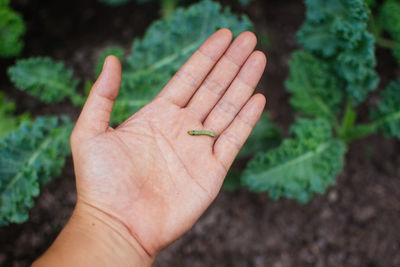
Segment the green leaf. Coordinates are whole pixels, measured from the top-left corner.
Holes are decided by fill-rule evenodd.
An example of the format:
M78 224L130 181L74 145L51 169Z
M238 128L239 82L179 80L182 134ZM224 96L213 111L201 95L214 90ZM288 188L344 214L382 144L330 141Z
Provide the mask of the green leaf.
M304 115L322 117L331 121L335 120L336 116L340 111L343 95L339 81L332 73L330 66L325 62L321 60L309 53L304 51L298 51L293 53L289 63L290 71L290 75L285 82L285 85L287 89L292 95L290 102L294 108Z
M369 92L376 88L378 81L378 77L374 69L376 64L374 49L374 40L372 36L368 31L367 26L368 19L370 12L366 4L361 0L329 0L325 1L313 0L305 0L307 9L306 20L299 31L297 36L300 44L308 51L313 53L321 57L330 63L337 76L345 81L345 88L349 98L351 99L354 105L358 104L364 100Z
M12 101L6 98L5 94L2 92L0 92L0 138L4 137L6 134L16 128L20 122L28 118L29 117L27 113L23 114L24 115L16 116L14 115L15 107L15 103Z
M25 31L25 25L22 16L18 13L5 6L1 4L0 7L0 57L13 57L19 55L23 48L23 41L21 38Z
M27 220L29 210L34 204L33 198L39 195L40 186L49 181L51 177L59 176L65 161L65 156L69 154L69 135L73 125L66 118L60 119L53 117L42 117L32 121L25 121L16 129L0 140L0 227L9 223L21 223Z
M127 69L122 76L122 82L120 92L114 107L112 118L113 122L121 122L152 100L184 62L185 62L216 29L224 27L230 28L235 34L251 29L251 23L246 16L239 17L234 15L227 9L222 9L220 4L206 0L193 5L186 9L179 8L172 17L159 20L154 23L150 26L142 39L138 39L134 41L131 53L127 60Z
M400 41L400 3L399 1L391 0L386 0L382 5L380 9L379 16L379 20L383 28L391 34L393 38L399 41Z
M284 140L278 148L257 155L254 159L250 161L242 177L242 183L252 191L257 192L262 192L267 191L272 199L277 199L282 196L295 199L302 203L307 202L315 193L323 193L329 185L333 184L336 176L343 167L343 157L346 149L344 143L332 137L332 131L328 121L319 118L314 120L300 119L291 127L291 131L295 138Z
M14 129L18 124L18 118L15 116L13 114L15 110L15 103L6 99L4 93L0 92L0 138L5 136L8 132Z
M376 63L375 59L374 42L372 35L367 34L358 46L351 50L345 51L337 55L336 61L334 64L336 72L347 84L345 88L348 96L352 101L353 105L358 104L365 100L369 92L375 90L378 84L379 79L375 70Z
M380 92L381 99L376 110L371 110L371 119L375 121L372 125L376 125L381 132L388 137L396 137L400 139L400 80L396 80L398 81L393 82L385 89Z
M5 136L8 132L14 129L18 124L18 119L17 117L13 115L15 108L15 103L6 99L4 93L0 92L0 138Z
M376 0L364 0L367 5L371 8L376 6Z
M400 2L393 0L386 0L382 5L379 14L379 21L381 24L383 29L387 31L391 36L396 43L394 48L393 53L400 65Z
M252 156L257 153L262 151L266 151L276 147L279 145L282 139L282 134L280 130L271 120L268 113L264 112L255 126L238 155L237 158L244 158Z
M226 176L222 186L222 189L230 192L234 191L240 188L241 188L241 173L238 169L232 168L230 168Z
M328 0L324 1L314 0L305 0L306 8L306 20L297 34L300 43L308 50L322 55L326 57L334 56L343 49L351 49L358 46L360 41L365 37L368 18L369 10L362 0Z
M52 103L59 102L68 97L74 104L79 105L85 101L82 96L76 92L76 88L79 82L75 79L73 79L73 70L66 68L62 62L58 62L46 57L36 57L33 58L18 60L16 64L8 69L8 74L11 80L16 87L21 90L26 91L30 94L40 99L46 103Z
M272 41L270 37L267 33L258 33L257 36L258 40L258 44L263 48L268 48L270 45Z
M101 72L104 62L106 57L110 55L114 55L115 56L122 62L123 57L124 53L124 49L122 47L116 46L112 46L105 49L99 54L97 63L96 63L94 71L95 76L98 77Z
M233 191L241 187L241 177L242 171L237 167L237 160L246 159L258 153L263 151L267 151L278 146L282 139L282 134L280 130L271 120L268 113L264 112L261 116L259 120L246 141L244 145L240 151L233 166L229 170L222 187L225 190L229 191Z
M9 4L10 0L0 0L0 8L5 7L7 7Z

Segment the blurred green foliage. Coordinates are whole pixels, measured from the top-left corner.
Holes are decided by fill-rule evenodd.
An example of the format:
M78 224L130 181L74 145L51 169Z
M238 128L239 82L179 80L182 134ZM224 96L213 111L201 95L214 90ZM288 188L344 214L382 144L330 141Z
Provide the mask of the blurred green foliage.
M25 91L46 103L56 103L68 98L74 103L78 105L83 103L83 97L75 91L79 82L77 79L73 79L73 70L66 68L64 63L55 61L48 57L34 57L32 58L18 60L15 65L8 69L8 74L11 80L18 89Z
M323 193L329 185L333 184L342 167L347 144L354 140L380 131L386 136L400 138L400 81L394 82L381 92L381 99L376 109L371 110L370 122L357 122L357 111L356 106L366 100L369 92L376 89L379 80L374 68L376 64L375 55L374 37L381 33L381 28L390 33L394 40L399 33L400 17L397 0L387 0L380 9L381 25L370 25L373 18L366 2L359 0L305 0L306 8L306 18L297 36L302 49L294 52L289 62L290 74L284 84L291 95L290 102L293 108L302 118L297 118L290 131L293 137L283 140L279 147L259 153L250 161L242 177L242 183L255 192L267 191L272 198L276 199L282 196L295 199L302 203L306 203L315 193ZM392 47L398 54L397 43L384 41L384 45ZM373 1L368 1L369 6L376 6Z
M25 25L22 16L18 13L12 10L8 5L8 1L1 0L0 5L0 57L13 57L19 55L23 48L24 43L21 38L25 31Z
M24 122L16 129L0 140L0 175L1 179L0 186L0 227L11 223L21 223L27 220L29 210L34 204L33 198L39 194L40 186L48 182L52 176L57 176L60 174L65 161L65 156L69 154L69 134L72 129L72 124L65 118L60 119L53 117L41 117L33 121L28 120Z

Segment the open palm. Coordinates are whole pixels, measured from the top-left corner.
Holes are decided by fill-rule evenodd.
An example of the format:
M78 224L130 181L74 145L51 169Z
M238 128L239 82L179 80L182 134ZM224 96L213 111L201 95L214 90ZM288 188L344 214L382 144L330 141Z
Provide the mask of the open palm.
M115 129L108 126L111 110L120 85L121 67L116 57L108 57L99 78L93 87L72 135L71 142L77 180L78 194L78 201L94 207L122 223L147 252L152 255L177 238L191 227L217 195L230 166L258 119L265 105L265 98L261 95L252 95L265 67L266 61L264 54L254 50L256 43L256 37L250 32L243 33L231 43L232 35L229 30L223 28L210 37L177 73L155 99ZM217 137L188 135L189 130L208 130L215 133Z

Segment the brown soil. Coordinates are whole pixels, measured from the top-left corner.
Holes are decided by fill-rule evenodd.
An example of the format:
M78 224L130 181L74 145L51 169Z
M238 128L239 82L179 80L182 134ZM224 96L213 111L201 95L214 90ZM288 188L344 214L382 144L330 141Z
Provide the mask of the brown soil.
M290 200L271 201L266 194L253 194L243 190L236 192L222 192L194 227L190 231L160 254L153 266L271 266L275 267L294 266L361 266L378 267L400 266L400 141L385 139L379 135L352 143L346 158L347 163L336 184L324 196L317 196L308 204L302 205ZM144 30L157 15L151 10L157 10L153 3L139 8L135 3L119 8L109 8L93 0L79 1L30 1L22 0L12 4L23 13L28 26L24 56L47 55L64 60L68 66L73 67L79 77L90 77L97 54L103 48L111 44L119 44L129 48L133 37L142 35ZM52 181L44 187L31 212L29 222L0 228L0 266L27 266L49 246L70 216L76 197L72 162L69 157L61 177ZM288 73L287 62L291 52L296 48L295 33L303 20L304 10L301 1L255 0L253 4L244 9L255 23L257 33L267 33L272 41L269 47L259 47L268 54L268 69L259 87L267 96L269 109L274 120L286 129L293 119L283 82ZM68 103L47 106L12 88L4 73L7 65L11 64L13 60L0 60L0 88L16 100L20 111L29 109L34 115L53 113L68 113L74 119L80 111ZM383 83L400 74L394 70L387 51L378 51L379 63L378 70L382 73ZM226 0L222 3L231 3L236 11L241 11L235 1Z

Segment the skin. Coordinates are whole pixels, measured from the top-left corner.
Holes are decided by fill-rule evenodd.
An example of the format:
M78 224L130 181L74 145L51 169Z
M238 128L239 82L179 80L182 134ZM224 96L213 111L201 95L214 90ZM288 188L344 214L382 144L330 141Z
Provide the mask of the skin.
M266 65L266 57L262 52L254 51L257 42L254 33L244 32L233 41L231 31L222 28L211 36L192 56L174 76L157 97L115 129L109 126L110 114L120 86L121 68L118 59L112 56L107 57L102 72L91 91L71 136L71 143L77 186L77 204L71 219L50 248L33 266L150 266L158 252L190 229L215 198L232 163L260 116L265 106L265 96L258 94L252 95ZM194 137L187 133L194 129L206 129L216 134L215 138L201 135Z

